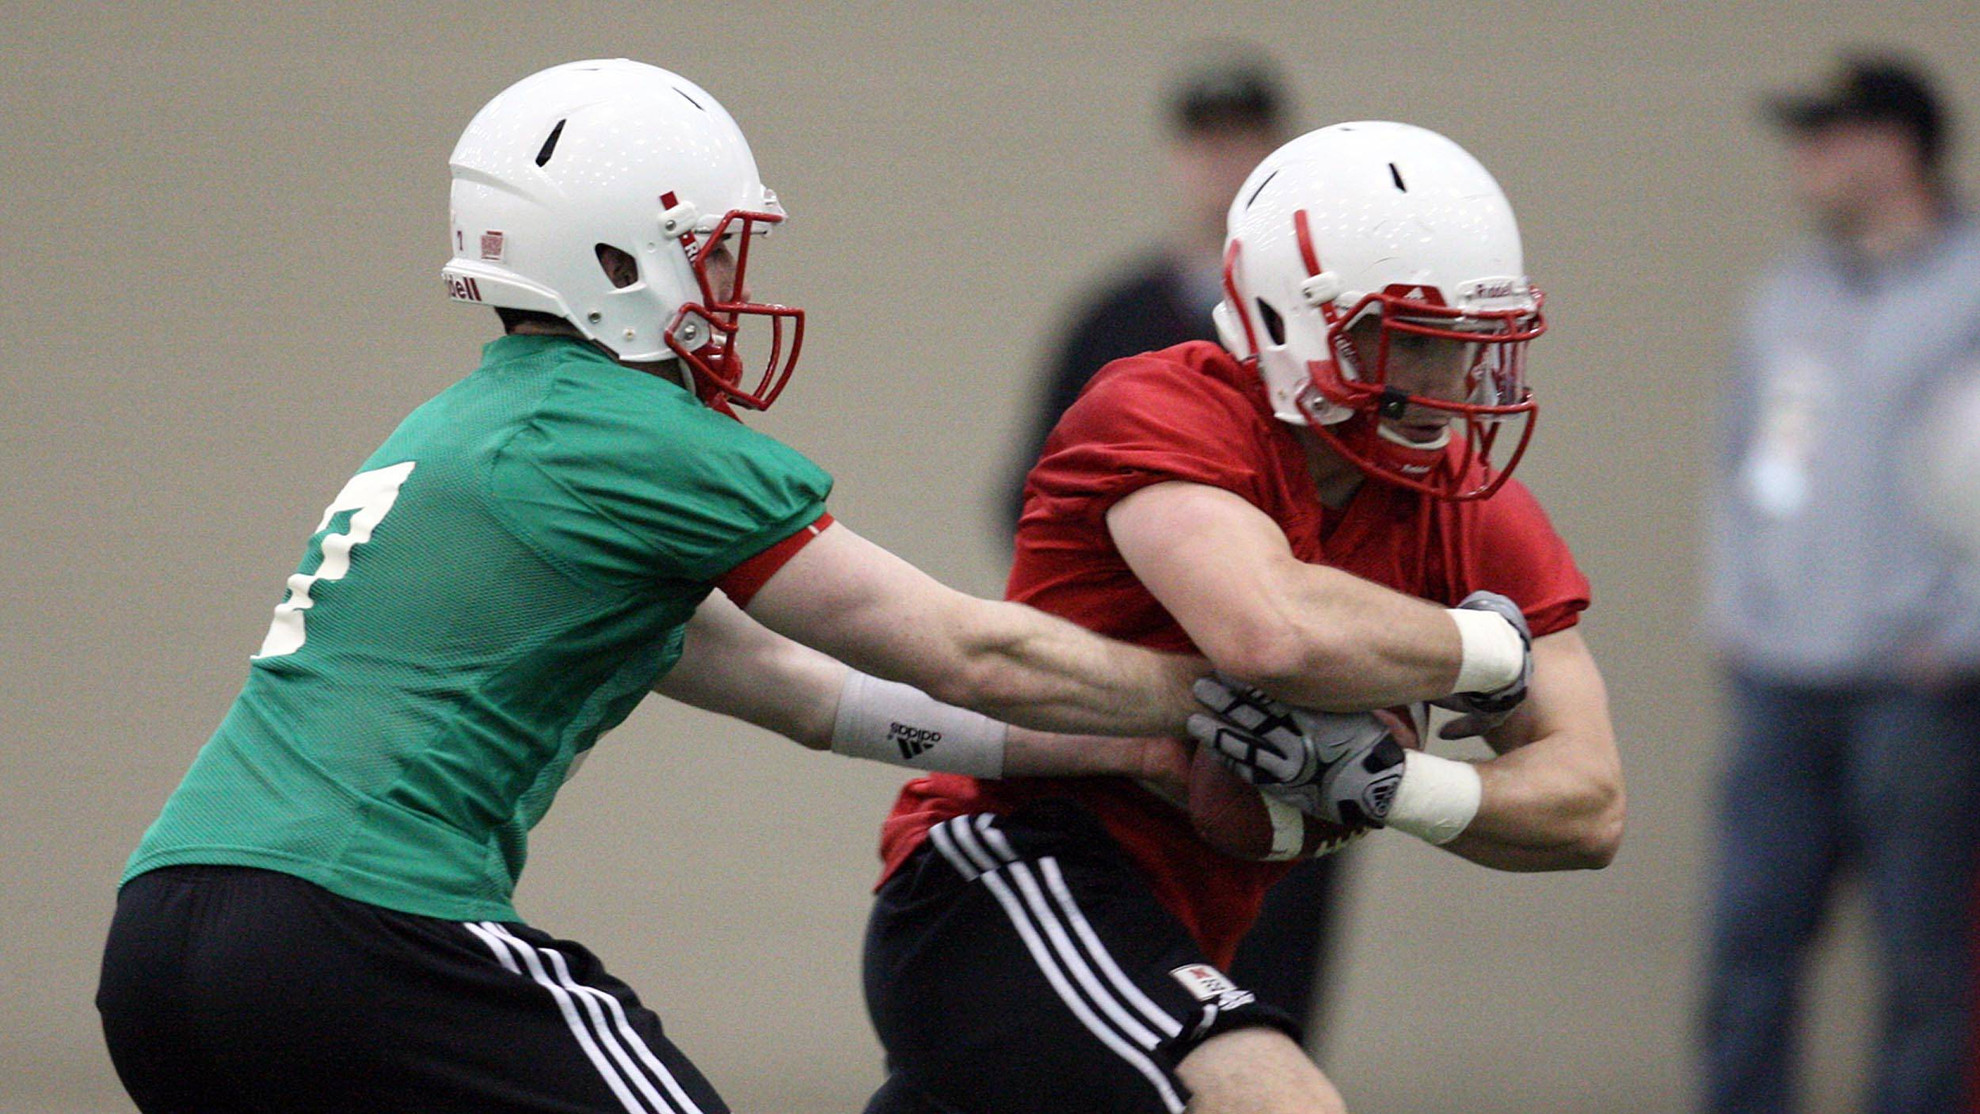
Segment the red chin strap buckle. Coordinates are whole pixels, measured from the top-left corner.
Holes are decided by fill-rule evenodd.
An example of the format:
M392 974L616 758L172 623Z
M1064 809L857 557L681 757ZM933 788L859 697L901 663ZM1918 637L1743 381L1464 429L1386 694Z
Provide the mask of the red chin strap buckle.
M793 307L753 303L726 303L712 309L699 306L684 307L683 314L694 313L711 323L715 338L691 350L680 342L670 327L667 336L668 345L694 375L697 394L712 406L727 411L730 405L758 411L768 408L786 386L800 354L803 336L804 312ZM767 318L770 331L770 351L752 387L742 387L743 365L735 347L746 317Z

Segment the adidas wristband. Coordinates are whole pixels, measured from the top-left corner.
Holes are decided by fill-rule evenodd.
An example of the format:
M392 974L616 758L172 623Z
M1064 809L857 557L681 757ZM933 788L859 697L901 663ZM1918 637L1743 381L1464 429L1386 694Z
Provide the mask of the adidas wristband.
M886 681L852 670L843 685L834 724L830 750L837 754L916 769L953 773L982 778L1002 777L1008 725L980 714L938 702L912 686Z

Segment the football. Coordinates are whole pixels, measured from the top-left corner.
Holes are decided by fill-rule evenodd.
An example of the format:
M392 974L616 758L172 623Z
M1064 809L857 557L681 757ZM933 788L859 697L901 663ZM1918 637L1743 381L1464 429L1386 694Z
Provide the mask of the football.
M1368 829L1343 827L1302 813L1296 807L1268 796L1227 769L1209 748L1198 748L1191 761L1187 812L1198 835L1217 850L1237 858L1259 861L1285 861L1331 854L1365 833ZM1406 748L1421 749L1421 729L1427 721L1427 707L1401 706L1372 713L1387 722L1395 739Z

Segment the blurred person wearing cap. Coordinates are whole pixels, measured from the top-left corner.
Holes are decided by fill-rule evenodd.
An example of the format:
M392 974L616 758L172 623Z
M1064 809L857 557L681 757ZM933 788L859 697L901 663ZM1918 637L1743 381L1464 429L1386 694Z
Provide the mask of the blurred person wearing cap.
M1253 168L1289 136L1287 96L1275 67L1262 56L1228 49L1180 74L1165 93L1166 141L1163 170L1176 207L1166 242L1151 246L1136 260L1112 270L1105 281L1077 300L1039 385L1030 426L1011 459L999 525L1008 538L1022 509L1023 482L1048 434L1097 369L1114 360L1192 340L1216 340L1211 311L1219 300L1226 212L1234 192Z
M1165 92L1164 174L1177 208L1168 236L1080 299L1040 380L1031 424L1012 459L1007 484L999 498L1000 527L1008 539L1022 513L1025 480L1049 434L1095 372L1112 361L1194 340L1215 341L1211 311L1220 299L1226 214L1233 196L1251 170L1289 136L1290 99L1275 64L1261 54L1225 47L1178 73ZM1349 854L1304 862L1277 886L1238 956L1233 974L1276 1006L1306 1020L1308 1033L1320 1033L1319 977L1336 924L1339 896Z
M1938 399L1980 367L1980 227L1957 207L1946 178L1947 115L1927 76L1902 57L1866 53L1847 56L1824 87L1769 97L1763 112L1786 141L1788 185L1811 235L1753 287L1723 411L1713 504L1709 618L1727 677L1729 724L1703 1031L1705 1109L1717 1113L1794 1111L1799 988L1839 879L1852 868L1867 886L1884 984L1878 1045L1864 1108L1884 1114L1924 1114L1960 1109L1972 978L1967 910L1980 823L1980 617L1971 564L1922 507L1914 461L1930 452Z

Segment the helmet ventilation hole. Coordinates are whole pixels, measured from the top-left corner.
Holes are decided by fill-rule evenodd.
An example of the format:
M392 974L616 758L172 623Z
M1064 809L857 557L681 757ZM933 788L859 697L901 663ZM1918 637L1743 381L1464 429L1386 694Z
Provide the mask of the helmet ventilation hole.
M684 90L676 86L674 90L678 93L692 105L698 109L705 112L705 108Z
M600 242L594 245L594 252L602 269L615 289L621 289L631 286L639 281L636 259L629 253L612 245Z
M1396 164L1390 162L1389 166L1394 184L1398 191L1407 193L1407 187L1402 177Z
M543 167L551 159L567 120L560 119L551 130L534 160L537 167Z
M1261 299L1255 299L1261 320L1274 346L1283 346L1285 342L1285 329L1282 317L1273 307Z

